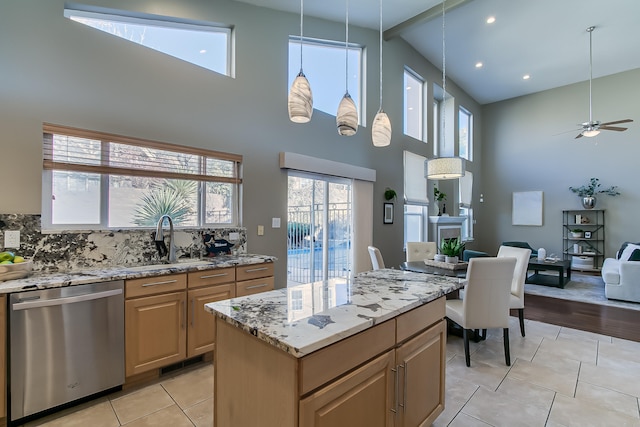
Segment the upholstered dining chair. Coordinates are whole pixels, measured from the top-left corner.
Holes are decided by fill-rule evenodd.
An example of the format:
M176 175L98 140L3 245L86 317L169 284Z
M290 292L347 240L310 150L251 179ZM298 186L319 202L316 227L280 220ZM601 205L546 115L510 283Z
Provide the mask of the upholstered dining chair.
M407 242L406 247L406 262L418 261L422 261L426 259L434 259L434 257L437 253L437 247L436 242Z
M368 246L368 249L370 256L373 270L385 269L385 265L381 254L378 248L377 248L373 246Z
M524 289L531 252L531 250L517 247L507 246L500 246L497 257L516 257L516 264L511 286L511 292L509 308L518 310L518 314L520 326L521 336L525 337L524 318Z
M446 317L463 328L463 336L466 366L470 366L469 340L475 329L483 329L483 336L486 336L486 329L497 328L502 328L505 358L506 365L510 367L509 330L509 312L510 290L517 260L513 257L481 257L470 259L468 267L464 299L452 299L446 301Z

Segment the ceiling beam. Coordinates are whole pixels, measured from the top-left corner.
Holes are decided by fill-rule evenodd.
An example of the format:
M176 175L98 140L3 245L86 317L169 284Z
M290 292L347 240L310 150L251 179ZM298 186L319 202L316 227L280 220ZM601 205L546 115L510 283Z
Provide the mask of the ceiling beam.
M383 32L383 39L388 40L400 36L402 32L403 32L415 25L427 22L435 18L442 16L442 4L434 6L427 10L394 26ZM472 1L473 0L447 0L445 6L445 12L447 12Z

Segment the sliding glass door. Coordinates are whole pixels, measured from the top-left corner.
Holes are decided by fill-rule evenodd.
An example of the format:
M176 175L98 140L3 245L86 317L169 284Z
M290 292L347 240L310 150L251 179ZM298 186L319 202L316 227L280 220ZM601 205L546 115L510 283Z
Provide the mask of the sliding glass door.
M289 284L308 283L335 277L348 277L351 271L352 258L352 185L349 179L308 174L290 171L288 179L288 233L287 276Z

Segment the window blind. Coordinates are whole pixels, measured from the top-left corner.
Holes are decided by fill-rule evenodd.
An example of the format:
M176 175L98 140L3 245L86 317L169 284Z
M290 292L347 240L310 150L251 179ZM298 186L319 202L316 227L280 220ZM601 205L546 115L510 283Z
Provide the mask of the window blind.
M466 171L464 176L459 179L460 197L459 206L463 208L470 208L472 200L473 174L470 172Z
M92 173L174 179L194 180L208 182L241 183L240 168L243 156L233 154L161 142L50 124L43 124L43 166L45 170L63 170Z
M425 163L427 158L408 151L404 151L404 199L406 203L428 205L429 202L427 192L427 180L425 177Z

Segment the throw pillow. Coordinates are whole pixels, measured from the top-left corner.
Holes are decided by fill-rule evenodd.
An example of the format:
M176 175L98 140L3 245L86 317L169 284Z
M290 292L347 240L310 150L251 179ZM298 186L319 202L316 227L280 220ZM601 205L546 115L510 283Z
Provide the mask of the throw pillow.
M634 250L629 258L629 261L640 261L640 250L636 249L637 250Z
M640 245L630 243L626 245L626 246L620 255L619 259L622 261L626 261L629 260L632 254L635 250L640 250Z
M616 254L616 259L621 259L622 254L626 248L628 244L639 245L640 245L640 243L624 242Z

